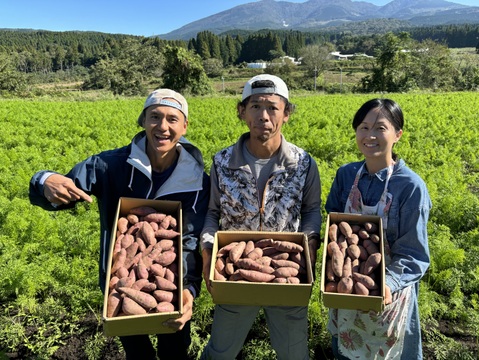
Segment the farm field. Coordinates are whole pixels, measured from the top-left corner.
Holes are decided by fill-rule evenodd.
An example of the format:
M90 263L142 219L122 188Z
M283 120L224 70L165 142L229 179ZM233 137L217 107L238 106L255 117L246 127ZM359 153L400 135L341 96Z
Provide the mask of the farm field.
M47 169L65 173L76 163L97 152L126 145L139 129L136 122L145 98L119 98L100 100L70 98L66 100L0 99L0 158L0 359L124 359L118 340L102 336L101 319L102 295L98 287L99 226L96 201L91 204L78 204L74 210L50 213L29 204L28 187L30 178L36 170ZM426 359L478 359L479 352L479 138L476 133L479 122L479 92L458 93L419 93L382 95L399 102L405 114L404 134L394 151L426 181L433 204L428 230L432 265L421 283L420 300L424 354ZM351 121L356 109L374 95L315 95L292 92L292 100L298 107L283 129L286 139L307 150L318 163L322 184L322 199L324 203L338 166L361 158L356 148ZM231 144L248 128L235 116L238 97L230 96L188 98L190 115L187 138L201 149L208 170L214 153ZM321 303L319 292L320 264L318 260L309 314L310 330L309 346L312 359L330 359L329 336L326 329L328 311ZM207 339L213 312L211 299L205 288L195 304L192 326L191 359L197 359ZM260 314L241 353L241 359L274 359L268 340L264 317Z

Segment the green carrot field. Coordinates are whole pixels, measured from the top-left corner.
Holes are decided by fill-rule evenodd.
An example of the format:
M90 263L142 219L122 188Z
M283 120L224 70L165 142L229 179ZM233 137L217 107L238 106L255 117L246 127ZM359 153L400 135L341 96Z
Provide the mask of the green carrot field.
M136 120L142 108L143 98L118 98L105 100L0 100L0 320L0 359L123 359L123 353L117 340L102 336L101 319L102 295L98 287L99 226L97 204L78 204L74 210L52 213L30 205L28 198L29 181L34 172L45 168L66 173L74 164L95 153L127 144L139 129ZM405 115L404 134L394 151L426 181L433 204L429 225L429 244L431 252L431 266L421 283L420 300L425 359L477 359L479 355L479 205L479 92L386 94L401 105ZM369 95L305 95L292 93L292 100L298 108L283 129L286 139L309 151L318 163L322 184L321 199L325 201L337 168L344 163L360 159L350 121L360 105L375 96ZM187 138L202 150L208 172L214 152L231 144L247 129L236 116L237 97L189 97L190 119ZM314 285L310 305L310 351L312 359L331 358L327 328L327 309L320 303L319 280ZM196 301L192 324L191 359L197 359L208 338L214 306L205 289ZM274 359L263 315L259 315L241 354L241 359ZM319 279L320 261L316 265L316 278Z

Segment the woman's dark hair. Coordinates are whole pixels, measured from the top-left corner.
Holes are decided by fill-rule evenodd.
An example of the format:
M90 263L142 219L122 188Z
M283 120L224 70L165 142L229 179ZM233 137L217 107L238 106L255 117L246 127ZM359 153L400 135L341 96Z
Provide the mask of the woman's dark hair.
M403 113L400 107L397 103L392 100L388 99L381 99L377 98L368 101L362 105L356 113L353 119L352 126L354 130L362 123L364 119L371 110L378 109L383 116L391 122L394 127L396 131L402 130L404 125L404 118Z

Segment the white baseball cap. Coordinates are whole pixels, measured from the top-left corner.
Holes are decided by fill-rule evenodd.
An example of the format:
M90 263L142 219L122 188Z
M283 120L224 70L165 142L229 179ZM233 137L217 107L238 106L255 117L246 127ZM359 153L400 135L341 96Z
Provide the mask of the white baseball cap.
M279 95L283 97L287 100L289 100L289 94L287 86L284 81L280 78L276 76L267 74L262 74L254 77L247 81L243 89L242 96L242 100L244 100L250 96L254 94L275 94Z
M185 118L188 118L188 105L186 99L182 95L175 91L169 89L163 88L165 89L157 89L150 93L146 100L144 104L143 109L138 119L138 125L143 126L145 115L145 110L150 106L155 105L159 105L172 107L177 109L181 111L185 116Z

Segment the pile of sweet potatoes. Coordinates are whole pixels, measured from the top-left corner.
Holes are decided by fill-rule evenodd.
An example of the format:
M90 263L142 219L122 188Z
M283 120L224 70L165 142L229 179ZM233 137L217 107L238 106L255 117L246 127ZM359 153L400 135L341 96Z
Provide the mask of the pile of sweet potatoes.
M293 242L268 238L268 239L241 241L234 241L220 248L217 252L214 271L214 279L222 281L241 281L270 283L284 283L297 284L306 282L306 260L304 254L304 250L302 246Z
M136 315L159 312L170 312L175 310L178 297L178 269L177 248L179 234L177 230L177 221L173 216L164 214L151 207L145 206L131 208L128 214L119 218L117 222L117 232L112 257L112 264L108 290L107 309L107 317L130 315Z
M325 271L325 291L349 294L379 296L380 294L378 270L382 260L381 253L379 247L380 238L378 234L378 225L372 222L366 222L362 224L350 224L344 220L340 222L331 224L328 230L328 236L327 253Z

